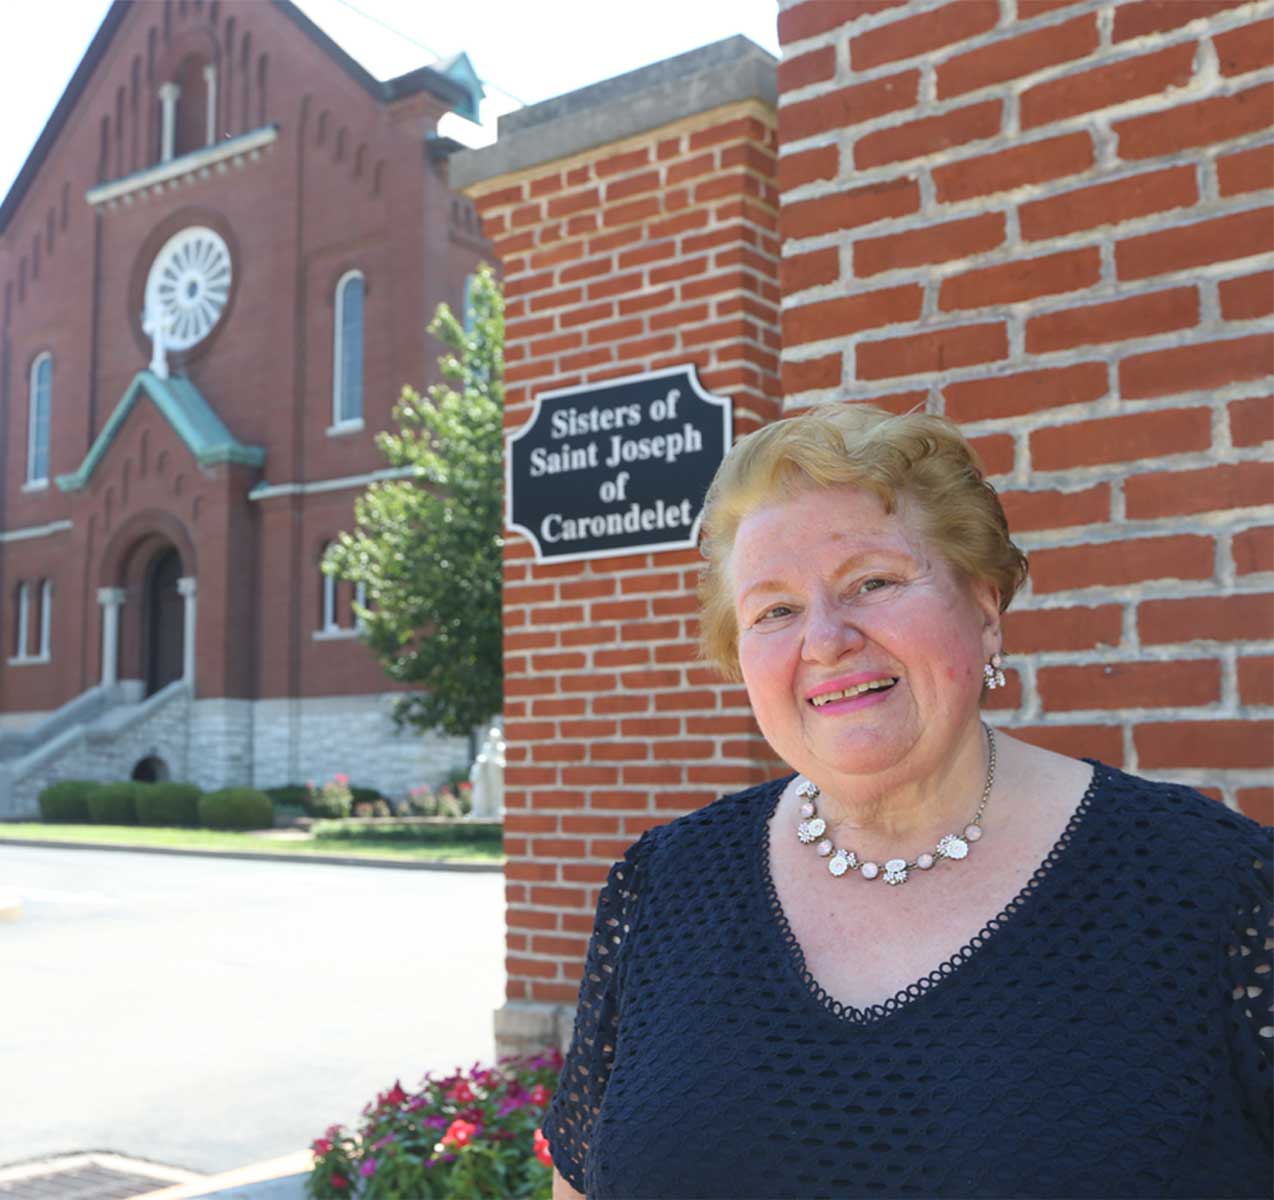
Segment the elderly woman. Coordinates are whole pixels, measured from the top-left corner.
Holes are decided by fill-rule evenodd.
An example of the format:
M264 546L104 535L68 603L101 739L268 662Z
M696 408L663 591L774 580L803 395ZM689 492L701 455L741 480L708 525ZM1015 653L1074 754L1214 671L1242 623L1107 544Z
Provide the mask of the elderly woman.
M704 524L703 639L708 656L745 685L762 733L795 774L737 793L646 834L612 870L601 895L569 1055L545 1130L556 1167L554 1197L1264 1197L1270 1195L1270 842L1258 826L1195 792L1042 750L991 729L980 716L981 695L1002 683L1002 617L1028 570L996 499L957 428L942 418L830 405L756 431L732 448L709 493Z

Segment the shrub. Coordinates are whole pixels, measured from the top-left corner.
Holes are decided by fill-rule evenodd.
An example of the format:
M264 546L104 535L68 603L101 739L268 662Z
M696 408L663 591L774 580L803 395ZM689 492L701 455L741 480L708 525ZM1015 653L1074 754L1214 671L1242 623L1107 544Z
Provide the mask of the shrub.
M208 828L240 830L270 828L273 822L273 807L268 796L264 792L250 788L228 788L204 794L199 800L198 809L200 822Z
M357 1133L335 1124L311 1144L315 1163L307 1184L307 1194L315 1200L335 1200L355 1195L374 1195L380 1200L440 1200L464 1197L495 1197L549 1200L552 1187L551 1158L539 1128L557 1083L562 1060L556 1049L528 1060L505 1060L495 1069L477 1067L439 1079L426 1075L417 1093L408 1093L397 1083L364 1108L364 1122Z
M137 785L135 795L137 819L139 824L150 826L197 826L199 822L198 802L202 793L197 786L187 783L162 781Z
M274 805L307 808L308 788L303 784L287 784L276 787L263 789Z
M319 818L339 819L350 816L353 799L347 775L338 774L320 788L307 782L307 793L306 808L310 815Z
M364 802L373 803L384 798L383 794L378 788L350 784L349 788L354 802Z
M38 803L42 820L46 822L75 822L86 823L91 820L87 801L90 794L102 786L99 782L67 779L50 784L39 793Z
M128 781L103 784L88 794L87 803L90 820L96 823L118 825L135 825L138 821L136 805L137 790L146 785Z
M485 821L446 823L427 826L416 821L368 820L316 821L310 830L316 840L336 840L394 842L419 845L466 844L485 846L498 851L502 847L503 829L500 823Z

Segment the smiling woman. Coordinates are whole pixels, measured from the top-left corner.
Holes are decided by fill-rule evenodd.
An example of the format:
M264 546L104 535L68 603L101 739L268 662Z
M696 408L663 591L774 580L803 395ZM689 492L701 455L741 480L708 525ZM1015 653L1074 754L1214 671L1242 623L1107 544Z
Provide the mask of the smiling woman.
M1066 1196L1262 1196L1269 1193L1270 1067L1270 841L1255 824L1193 791L1044 751L988 728L979 709L984 692L1001 685L1002 614L1026 579L1026 562L965 440L949 421L921 414L897 417L862 406L829 406L752 433L729 453L709 493L704 519L703 632L705 654L745 686L761 731L794 772L648 832L614 868L602 893L562 1085L545 1125L563 1197Z

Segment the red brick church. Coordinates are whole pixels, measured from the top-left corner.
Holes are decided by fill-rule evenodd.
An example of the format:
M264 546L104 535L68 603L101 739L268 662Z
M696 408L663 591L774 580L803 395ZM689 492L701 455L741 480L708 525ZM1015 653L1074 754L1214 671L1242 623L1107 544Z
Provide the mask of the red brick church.
M457 144L436 131L444 113L475 116L481 88L464 55L384 82L374 78L287 0L249 5L190 0L136 5L120 0L110 10L0 210L0 816L31 810L39 788L54 777L175 777L209 786L278 784L345 771L361 782L399 791L467 762L464 742L395 734L387 715L390 683L356 636L351 590L319 573L324 546L351 523L355 497L385 467L374 443L404 382L422 388L436 378L436 348L423 330L441 300L456 307L485 249L471 204L449 190L445 161Z

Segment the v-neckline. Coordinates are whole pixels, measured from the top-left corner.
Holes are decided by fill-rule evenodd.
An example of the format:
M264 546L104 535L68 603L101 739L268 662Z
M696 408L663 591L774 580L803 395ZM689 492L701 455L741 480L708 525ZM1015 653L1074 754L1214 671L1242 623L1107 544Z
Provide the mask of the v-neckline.
M1028 903L1032 901L1071 854L1076 837L1080 833L1107 769L1099 761L1084 759L1093 769L1087 788L1056 842L1016 895L963 946L924 975L882 1002L861 1008L838 1001L824 990L807 966L804 953L778 897L771 866L771 825L782 797L794 774L775 781L773 795L759 804L754 830L755 848L754 867L770 913L769 926L795 976L811 1000L833 1018L851 1024L872 1025L905 1009L955 974L964 965L981 953Z

